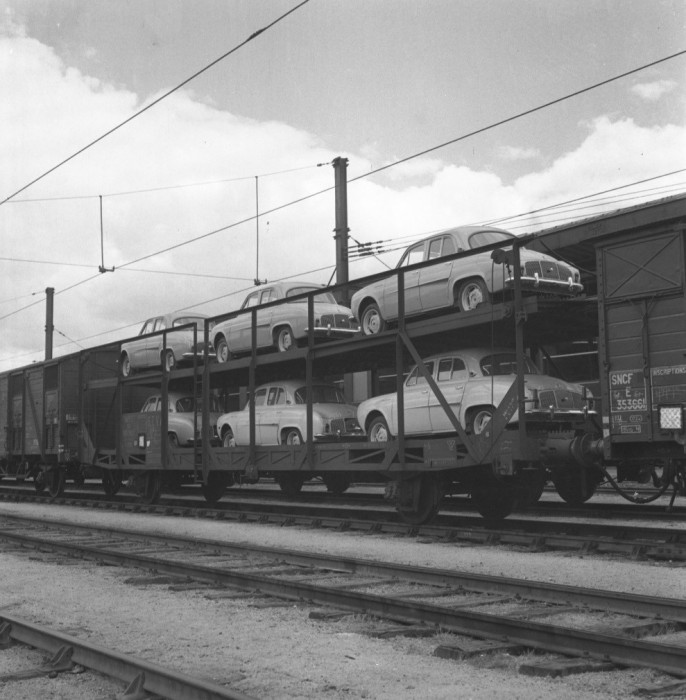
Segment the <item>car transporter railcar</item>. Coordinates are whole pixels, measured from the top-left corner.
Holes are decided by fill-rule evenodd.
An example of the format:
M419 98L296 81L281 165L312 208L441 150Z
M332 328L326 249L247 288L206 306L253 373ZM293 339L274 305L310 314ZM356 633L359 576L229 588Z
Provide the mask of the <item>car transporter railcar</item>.
M207 500L214 503L233 483L254 483L266 475L286 485L314 476L386 483L386 494L406 521L422 524L436 514L443 494L469 493L481 515L492 518L506 517L518 502L535 500L549 479L567 502L580 503L591 497L599 483L607 480L628 500L643 502L622 484L653 481L656 496L686 494L686 268L685 264L686 196L676 196L516 239L508 250L492 245L494 265L510 266L516 280L511 290L470 312L455 310L429 318L404 319L404 276L433 262L397 269L399 296L398 324L378 334L317 343L311 331L305 345L274 353L256 352L255 308L223 315L191 327L206 354L185 367L159 368L123 376L119 367L122 341L0 373L0 476L34 479L37 490L47 489L54 498L63 492L65 481L101 477L105 492L113 496L124 482L135 487L144 501L155 502L165 486L189 480L200 484ZM209 424L210 402L222 401L225 409L240 408L258 383L304 376L308 384L319 378L340 382L349 400L358 401L380 392L381 377L395 376L399 422L398 438L382 444L344 435L297 445L260 446L255 439L254 408L251 412L250 445L221 445ZM409 439L403 433L403 371L431 353L475 345L486 347L510 346L516 350L519 370L508 394L496 407L486 431L468 435L430 375L426 383L455 429L451 435ZM521 292L520 248L549 253L581 269L584 295L564 299ZM566 413L549 404L527 412L524 385L524 355L544 367L588 386L587 410ZM208 358L211 323L240 313L253 314L253 353L217 364ZM193 447L179 447L168 442L168 392L177 390L196 397L198 439ZM373 278L328 288L346 304L355 290ZM162 395L162 412L138 412L147 395ZM313 293L302 295L313 328ZM469 257L462 251L449 258Z

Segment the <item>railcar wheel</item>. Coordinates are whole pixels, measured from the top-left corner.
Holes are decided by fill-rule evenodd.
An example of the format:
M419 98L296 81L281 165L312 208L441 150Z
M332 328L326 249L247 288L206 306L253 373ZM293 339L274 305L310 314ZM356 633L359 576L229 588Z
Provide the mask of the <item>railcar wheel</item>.
M227 488L233 484L233 476L228 472L223 472L211 471L208 474L206 483L201 484L201 490L206 501L211 504L217 503L225 492Z
M45 491L46 485L45 471L41 470L34 476L34 487L35 491L39 494Z
M294 428L286 430L282 438L282 444L289 445L301 445L303 441L300 431Z
M420 525L429 522L438 512L443 493L439 479L435 475L425 474L402 486L406 490L397 507L400 517L409 524Z
M296 347L296 342L292 330L288 325L279 329L276 334L276 345L279 352L288 352Z
M480 279L473 279L463 282L459 287L456 296L456 303L460 311L470 311L475 310L479 305L490 302L490 295L484 282Z
M64 492L66 479L64 470L58 467L47 470L45 478L46 480L46 485L51 498L59 498Z
M127 353L123 353L120 359L120 368L121 376L126 378L132 375L132 369L130 359Z
M558 469L553 471L552 480L558 494L564 501L571 505L578 506L589 500L594 494L599 480L596 477L595 470L587 469L571 470L562 470Z
M286 473L278 474L275 479L283 493L289 496L295 496L299 494L305 481L304 475L297 473Z
M490 475L488 477L478 479L472 487L471 494L471 499L478 512L487 520L501 520L507 517L517 506L517 490L513 486Z
M478 435L482 434L490 422L494 414L495 410L494 408L489 406L471 410L468 415L467 422L467 433L470 434Z
M216 347L215 349L217 361L219 363L224 363L228 362L230 358L230 354L227 342L224 337L220 337L216 342Z
M386 420L381 416L377 416L370 422L367 432L368 438L370 442L387 442L392 439Z
M361 317L361 327L364 335L376 335L386 330L387 325L380 312L379 306L375 303L372 303L365 307Z
M148 471L143 476L143 491L141 495L141 500L147 504L154 504L159 501L161 494L161 487L162 483L161 472L155 471Z
M322 480L327 488L327 491L335 495L342 495L349 487L351 483L351 480L348 474L340 472L330 472L332 473L327 473L322 476Z
M122 484L120 470L104 470L102 476L102 483L104 492L107 496L112 497L118 493Z

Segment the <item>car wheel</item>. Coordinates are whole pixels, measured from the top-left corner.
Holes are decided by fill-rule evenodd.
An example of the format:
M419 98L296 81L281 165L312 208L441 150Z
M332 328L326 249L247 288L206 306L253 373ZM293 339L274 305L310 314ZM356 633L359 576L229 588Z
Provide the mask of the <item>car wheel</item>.
M376 303L372 303L365 307L361 317L361 326L364 335L376 335L386 330L386 322L381 315L379 307Z
M476 435L483 433L493 417L494 411L493 407L482 407L477 409L472 410L467 421L467 432Z
M230 355L228 345L224 337L220 337L216 342L215 347L217 362L221 363L225 363L229 361Z
M291 329L288 325L279 329L276 333L276 345L279 352L287 352L296 347L296 342Z
M169 446L173 448L177 448L181 445L179 443L178 436L174 433L168 433L168 442Z
M282 444L289 445L299 445L303 443L303 440L300 431L297 429L289 429L284 432L282 438Z
M128 377L132 374L132 369L130 359L127 353L123 353L120 360L120 371L122 377Z
M381 416L376 416L371 422L368 427L367 434L370 442L387 442L392 439L386 420Z
M176 361L174 353L171 349L167 349L164 353L162 359L162 365L163 371L168 372L172 371L176 365Z
M456 298L456 304L460 311L471 311L476 309L479 305L490 302L490 295L484 282L480 279L472 279L464 282L459 286Z
M233 432L230 428L226 428L223 432L222 439L222 445L225 447L235 447L236 443Z

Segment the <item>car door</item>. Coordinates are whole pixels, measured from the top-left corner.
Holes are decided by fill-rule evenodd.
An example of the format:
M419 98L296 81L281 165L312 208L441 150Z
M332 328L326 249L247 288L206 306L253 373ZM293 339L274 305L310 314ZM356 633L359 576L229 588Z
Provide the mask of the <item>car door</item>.
M164 335L160 334L151 337L146 340L145 349L145 362L146 366L154 366L160 363L161 352L164 340ZM167 325L165 317L159 317L155 319L154 332L158 332L166 329Z
M280 430L282 410L285 403L285 392L283 388L279 386L270 386L267 390L266 401L260 413L259 430L259 444L268 445L280 444Z
M143 338L140 338L126 345L126 347L131 365L133 368L137 368L146 366L146 349L147 339ZM155 319L148 319L145 323L139 334L140 337L153 332Z
M429 240L427 246L427 260L433 260L435 264L419 270L419 287L421 310L425 311L444 307L452 305L452 291L449 287L449 282L454 261L445 261L440 258L456 253L457 249L453 237L446 235L442 235Z
M439 359L436 378L438 387L458 419L460 415L460 409L469 375L464 361L458 357L448 357ZM432 432L455 432L455 429L435 394L432 390L429 397L429 410Z
M404 406L405 434L423 434L431 432L431 424L429 414L429 396L431 392L428 382L416 366L407 378L404 387ZM434 366L434 361L423 363L429 373L433 376Z
M248 312L231 319L228 323L226 334L227 343L231 351L237 353L250 351L252 347L252 335L251 330L252 318L252 314ZM248 311L259 304L260 291L255 291L248 295L241 306L241 310Z
M270 307L266 309L257 310L257 348L270 347L273 343L272 330L275 313L280 310L283 314L283 307ZM260 305L275 301L279 298L275 289L271 288L262 291L260 298Z
M405 309L405 316L415 314L421 311L419 288L419 269L404 273ZM385 281L383 292L383 307L380 312L384 318L397 318L399 306L398 295L398 276L394 275ZM424 261L425 241L408 248L396 268L404 268Z
M250 445L250 407L248 403L243 411L239 412L233 425L234 435L237 444L242 445ZM266 399L267 388L261 388L255 391L254 399L255 407L255 444L260 444L259 439L259 427Z

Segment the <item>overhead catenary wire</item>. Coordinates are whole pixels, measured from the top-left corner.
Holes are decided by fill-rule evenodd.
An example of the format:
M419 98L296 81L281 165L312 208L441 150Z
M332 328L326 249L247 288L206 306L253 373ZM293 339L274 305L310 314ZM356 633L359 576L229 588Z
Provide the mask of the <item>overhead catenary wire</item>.
M262 28L252 33L249 37L202 68L124 120L32 180L1 201L0 205L2 205L75 158L121 128L152 108L208 70L234 53L302 7L310 0L302 0L299 4L290 9Z
M374 169L348 180L348 183L356 182L388 169L508 123L621 79L686 54L686 50L682 50L599 82L498 121L463 135ZM172 90L90 144L57 165L1 202L3 204L45 176L73 158L152 106L245 44L258 34L254 34L242 43L216 60ZM254 220L257 214L232 223L127 262L116 269L120 269L185 246ZM335 186L330 186L303 196L261 212L258 216L265 216L331 191ZM56 296L80 286L100 276L98 273L55 292ZM270 27L305 4L310 0L305 0L263 29L259 33ZM32 306L32 304L0 317L1 320Z

